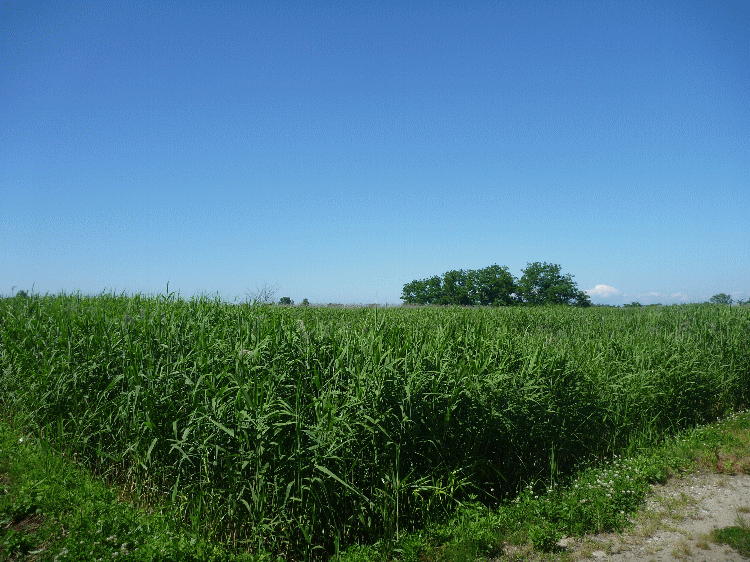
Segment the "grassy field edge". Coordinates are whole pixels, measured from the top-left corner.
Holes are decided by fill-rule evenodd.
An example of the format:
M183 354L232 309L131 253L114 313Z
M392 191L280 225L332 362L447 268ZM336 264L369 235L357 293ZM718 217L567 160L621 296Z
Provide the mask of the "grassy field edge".
M209 543L176 521L166 509L161 513L139 509L125 500L122 491L108 486L100 479L59 452L53 450L42 440L13 426L5 419L0 424L0 562L13 562L22 560L87 561L105 560L160 561L250 562L264 557L233 553L222 545Z
M651 483L664 482L671 474L701 469L730 474L741 472L750 473L750 413L742 412L705 426L689 430L627 458L619 457L581 471L567 483L532 482L517 498L490 508L468 500L446 522L429 524L424 530L366 546L354 546L334 557L340 562L401 560L414 562L471 560L492 558L509 559L566 559L566 552L557 545L563 536L582 536L588 533L626 528L634 513L641 508ZM274 559L267 553L248 554L206 541L171 515L167 505L159 512L141 510L124 500L122 492L110 487L30 434L25 434L5 420L0 423L0 561L35 560L85 560L244 561Z
M750 474L750 410L730 414L713 423L687 429L656 444L645 445L630 454L584 468L566 483L556 486L546 482L533 482L515 499L490 509L478 504L463 505L447 523L430 526L420 533L405 536L399 541L382 541L375 546L351 548L339 558L340 562L397 560L415 562L449 562L482 560L509 561L545 560L568 561L576 558L564 545L573 539L608 531L626 531L634 527L645 506L645 501L654 484L664 484L672 477L698 472L709 472L725 475ZM732 527L714 534L712 542L728 544L739 551L746 549L750 536L750 529Z

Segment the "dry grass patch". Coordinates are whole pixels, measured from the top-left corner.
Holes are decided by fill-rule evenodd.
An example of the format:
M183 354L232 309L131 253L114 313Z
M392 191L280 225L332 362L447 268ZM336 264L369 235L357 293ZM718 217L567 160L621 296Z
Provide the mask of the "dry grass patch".
M702 456L698 459L698 464L703 468L715 473L731 475L742 474L750 474L750 456L734 453L727 453L718 451L714 451L713 453Z

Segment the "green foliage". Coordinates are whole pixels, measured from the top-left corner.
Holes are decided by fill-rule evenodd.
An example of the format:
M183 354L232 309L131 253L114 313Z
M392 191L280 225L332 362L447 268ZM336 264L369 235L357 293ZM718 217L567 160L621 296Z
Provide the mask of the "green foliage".
M478 270L452 270L445 273L441 276L435 276L426 279L413 281L404 285L401 299L408 304L433 305L486 306L494 306L514 304L515 280L507 268L495 265Z
M715 295L710 298L710 302L713 304L731 305L733 301L730 295L724 293L720 293Z
M309 306L310 304L307 298L304 298L301 304L303 306Z
M742 557L750 557L750 525L740 516L738 516L738 525L719 529L712 530L710 534L712 541L720 544L724 544L728 545L738 552Z
M591 305L588 295L578 289L571 274L561 274L561 266L544 262L535 262L528 264L522 276L518 282L518 294L523 303L533 305L562 304L573 304L577 306L586 307Z
M18 560L29 554L34 560L107 560L152 561L251 562L251 557L233 553L222 545L210 544L184 529L174 528L174 520L159 514L146 514L117 500L116 495L83 471L50 450L43 441L26 437L21 439L3 422L0 426L0 560Z
M459 505L444 522L434 523L419 531L369 545L354 545L331 559L340 562L384 562L396 559L406 562L442 561L453 562L497 558L506 545L519 545L525 553L530 546L543 551L557 551L556 543L562 535L579 536L594 532L618 530L627 526L631 514L640 507L651 482L663 482L668 473L689 470L708 448L713 456L746 456L750 415L738 412L715 424L690 430L630 458L617 457L600 465L585 468L562 486L537 481L526 487L515 499L487 507L471 499ZM194 532L179 526L164 505L156 515L125 505L84 471L49 450L41 440L20 436L0 422L0 560L15 560L25 553L37 560L80 560L103 559L225 562L273 561L271 553L236 553L222 545L201 540ZM748 524L739 514L736 526L713 531L711 539L747 554ZM24 505L35 504L31 513ZM530 560L539 557L529 551Z
M535 524L530 526L529 531L529 538L534 547L544 552L551 552L555 547L557 542L562 536L551 524L544 522L541 524Z
M515 279L510 273L507 267L502 267L495 264L491 266L478 270L474 274L474 293L475 303L484 306L505 306L515 304L514 294L516 290L516 284Z
M708 447L713 455L746 457L750 424L749 412L736 412L717 423L688 430L657 444L638 443L633 449L639 451L636 456L616 456L610 460L583 468L570 479L558 484L537 480L527 486L512 500L498 503L489 508L475 502L464 502L445 523L434 524L391 545L387 555L379 549L367 548L367 556L358 556L360 550L352 549L338 561L393 560L392 553L398 552L398 559L407 562L441 561L452 562L504 558L503 551L508 545L516 552L509 557L515 559L547 559L530 549L555 552L561 550L562 559L567 559L566 553L556 543L561 536L578 537L591 533L622 531L629 527L634 513L643 507L643 503L652 483L664 483L668 475L692 470L703 455L703 448ZM738 520L738 527L748 524L743 520Z
M294 305L294 302L290 297L286 296L280 298L279 303L281 305Z
M562 275L560 265L536 262L527 266L521 279L517 281L506 267L495 265L478 270L451 270L439 276L413 281L404 285L401 298L407 304L430 305L485 306L506 306L520 303L532 305L567 304L583 307L592 306L588 296L578 289L570 274Z
M397 538L476 500L489 505L514 496L524 482L553 483L570 475L586 460L608 457L631 446L707 420L750 401L750 309L694 305L637 310L559 307L354 309L315 307L234 306L201 298L60 295L0 301L0 410L28 419L35 432L152 505L169 502L182 523L195 526L195 533L240 543L253 550L304 556ZM617 515L598 508L580 513L592 521L616 521Z
M426 279L413 281L404 285L401 298L406 304L417 304L421 305L434 304L443 304L444 300L442 285L442 277L436 276Z
M626 308L642 308L643 305L637 301L636 301L631 302L631 303L623 305L625 309Z

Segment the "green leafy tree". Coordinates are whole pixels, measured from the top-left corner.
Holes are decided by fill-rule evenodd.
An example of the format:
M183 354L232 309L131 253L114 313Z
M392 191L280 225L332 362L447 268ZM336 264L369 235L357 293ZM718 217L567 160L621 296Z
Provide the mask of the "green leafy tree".
M507 267L496 265L491 266L478 270L474 274L474 297L475 303L484 306L505 306L515 304L516 280Z
M731 305L733 301L730 295L724 293L720 293L715 295L710 298L710 302L714 304Z
M401 298L405 302L409 304L427 305L428 304L449 304L444 297L443 290L443 279L439 276L434 276L427 279L413 281L404 285Z
M642 306L642 304L637 301L633 301L632 303L622 305L626 308L641 308Z
M301 304L303 306L309 306L310 303L309 302L307 298L304 298Z
M591 306L588 295L578 289L570 274L561 274L559 265L536 262L527 266L521 281L517 281L507 268L496 264L479 270L450 270L442 275L420 280L414 280L404 285L401 298L405 303L424 305L429 304L475 306L504 306L522 303L535 305L544 304L569 304L577 306Z
M576 295L573 300L572 305L579 307L590 307L592 304L589 296L583 291L578 290Z
M443 281L441 276L434 276L425 280L426 294L429 303L440 303L443 298Z
M472 296L473 288L472 276L469 272L462 270L452 270L445 273L442 280L442 293L438 304L451 305L470 306L474 304Z
M284 296L279 300L279 304L282 305L293 305L294 301L289 297L288 296Z
M507 267L495 265L479 270L450 270L442 275L420 280L415 280L404 285L401 299L408 304L429 304L470 306L479 305L487 306L492 305L496 306L514 304L514 294L516 290L515 278L511 275Z
M428 291L427 280L415 280L404 285L402 292L401 298L405 303L424 305L430 303L430 297Z
M558 304L569 304L579 306L591 306L588 295L578 289L571 274L562 274L560 265L543 262L528 263L526 269L522 270L523 274L518 283L518 295L522 303L533 305Z

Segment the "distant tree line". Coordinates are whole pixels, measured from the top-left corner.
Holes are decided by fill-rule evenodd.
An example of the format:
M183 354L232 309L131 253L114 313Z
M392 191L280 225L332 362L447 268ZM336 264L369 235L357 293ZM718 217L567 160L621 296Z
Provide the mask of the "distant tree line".
M713 295L710 300L710 303L714 304L731 305L733 300L729 294L723 293L718 293L720 294ZM741 305L741 300L740 303Z
M505 266L494 265L478 270L453 270L421 280L414 280L404 285L401 299L407 304L430 305L491 306L563 304L585 307L591 305L588 295L578 289L572 275L562 273L560 265L543 262L528 263L520 279L516 279Z

